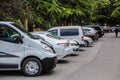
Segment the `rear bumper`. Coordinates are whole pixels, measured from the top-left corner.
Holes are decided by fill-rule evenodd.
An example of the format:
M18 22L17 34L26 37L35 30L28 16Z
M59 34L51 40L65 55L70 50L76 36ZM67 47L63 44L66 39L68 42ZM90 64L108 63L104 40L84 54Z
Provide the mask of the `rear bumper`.
M50 58L46 58L42 60L43 67L43 71L47 71L51 70L56 67L57 59L57 57L54 57Z

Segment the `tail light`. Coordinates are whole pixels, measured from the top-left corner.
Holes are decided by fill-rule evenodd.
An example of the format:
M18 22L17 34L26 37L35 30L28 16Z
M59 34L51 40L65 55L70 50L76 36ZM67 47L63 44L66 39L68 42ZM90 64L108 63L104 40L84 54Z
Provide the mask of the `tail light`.
M66 47L69 46L69 43L57 43L57 45L61 45Z
M81 40L84 41L84 36L83 37L82 35Z
M93 36L95 35L91 33L90 35L89 33L89 36Z

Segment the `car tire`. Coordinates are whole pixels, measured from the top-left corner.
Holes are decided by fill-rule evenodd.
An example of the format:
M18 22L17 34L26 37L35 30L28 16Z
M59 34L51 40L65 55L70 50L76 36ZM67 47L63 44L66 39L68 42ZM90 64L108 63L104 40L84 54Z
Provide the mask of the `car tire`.
M26 59L23 63L22 68L22 70L25 76L31 76L31 77L40 75L42 71L42 65L40 61L41 60L39 60L36 58L30 58Z
M89 44L88 41L85 40L84 43L85 43L84 46L87 47L88 47Z

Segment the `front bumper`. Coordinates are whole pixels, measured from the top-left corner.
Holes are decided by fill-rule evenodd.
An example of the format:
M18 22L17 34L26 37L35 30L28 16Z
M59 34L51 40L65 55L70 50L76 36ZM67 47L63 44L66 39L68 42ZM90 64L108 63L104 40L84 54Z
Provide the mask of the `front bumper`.
M71 53L71 48L68 48L64 49L61 55L62 58L64 58L68 57Z
M45 72L51 70L56 67L57 61L57 57L54 57L50 58L46 58L42 60L43 68L43 72Z

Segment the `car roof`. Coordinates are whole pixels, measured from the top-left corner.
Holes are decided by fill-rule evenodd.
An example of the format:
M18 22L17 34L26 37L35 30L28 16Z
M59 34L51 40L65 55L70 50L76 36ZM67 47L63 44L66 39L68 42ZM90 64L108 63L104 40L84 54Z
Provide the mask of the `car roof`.
M67 29L72 28L79 28L77 27L81 28L81 26L56 26L51 28L48 30L55 29L62 29L69 28Z
M49 33L45 31L36 31L34 32L30 32L33 33L44 34Z
M94 28L88 27L82 27L82 29L92 29Z
M5 21L0 21L0 23L6 23L4 24L8 23L6 24L13 23L15 22Z
M44 36L51 33L44 31L38 31L36 32L30 32L33 34L44 35Z

